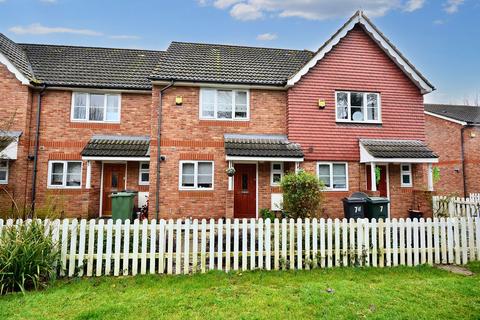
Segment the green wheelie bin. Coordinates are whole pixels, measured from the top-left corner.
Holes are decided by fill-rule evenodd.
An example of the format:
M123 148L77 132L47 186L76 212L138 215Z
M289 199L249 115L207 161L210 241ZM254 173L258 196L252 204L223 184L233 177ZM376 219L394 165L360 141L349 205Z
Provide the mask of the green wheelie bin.
M370 220L371 219L375 218L378 222L379 218L384 220L388 218L389 212L388 213L389 205L388 207L389 202L390 202L388 198L382 197L369 197L368 196L366 205L367 209L367 216Z
M115 222L118 218L124 221L128 219L132 219L133 210L134 206L134 201L135 193L129 192L117 192L110 195L112 203L112 218Z

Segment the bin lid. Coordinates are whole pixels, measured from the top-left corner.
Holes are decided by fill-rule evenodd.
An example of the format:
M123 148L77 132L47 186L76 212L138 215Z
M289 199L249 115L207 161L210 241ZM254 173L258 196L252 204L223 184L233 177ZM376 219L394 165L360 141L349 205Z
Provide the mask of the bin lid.
M342 199L344 200L342 201L349 203L365 203L366 201L366 199L364 198L350 197L346 197Z
M110 197L130 197L135 196L135 193L129 192L115 192L110 195Z
M366 199L368 200L367 201L371 203L386 204L387 204L391 201L388 198L384 197L370 197Z
M368 198L368 195L366 193L360 192L355 192L350 195L351 198L359 198L364 199Z

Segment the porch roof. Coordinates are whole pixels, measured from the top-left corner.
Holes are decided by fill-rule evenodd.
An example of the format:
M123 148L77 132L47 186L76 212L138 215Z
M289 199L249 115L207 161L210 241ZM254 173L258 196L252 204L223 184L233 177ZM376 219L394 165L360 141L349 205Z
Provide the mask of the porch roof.
M147 136L133 136L111 135L94 135L84 148L81 154L84 158L100 157L104 158L108 157L113 158L136 158L149 157L149 152L150 138Z
M360 139L360 163L373 162L394 162L405 163L409 162L414 163L431 163L438 162L438 157L423 141L415 140L394 140L372 139Z
M18 138L22 135L22 131L0 131L0 159L6 159L13 160L17 159L18 147Z
M228 160L231 159L245 158L246 159L251 158L280 159L295 161L303 161L303 152L299 144L293 143L288 140L286 135L242 134L224 134L225 144L225 152Z

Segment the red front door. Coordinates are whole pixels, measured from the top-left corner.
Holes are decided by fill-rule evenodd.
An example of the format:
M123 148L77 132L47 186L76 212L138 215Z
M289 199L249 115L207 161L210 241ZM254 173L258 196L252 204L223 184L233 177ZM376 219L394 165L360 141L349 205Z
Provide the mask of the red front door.
M111 199L109 196L112 192L120 191L125 189L125 164L104 164L103 173L104 171L103 182L103 189L102 216L111 216L112 212Z
M381 197L386 197L388 196L387 183L387 167L383 165L380 165L375 167L380 168L380 179L378 183L377 184L377 191L379 191ZM366 176L367 178L367 190L371 190L371 167L372 166L368 165L366 166L367 170Z
M236 172L234 176L234 218L256 218L256 164L235 164L235 168Z

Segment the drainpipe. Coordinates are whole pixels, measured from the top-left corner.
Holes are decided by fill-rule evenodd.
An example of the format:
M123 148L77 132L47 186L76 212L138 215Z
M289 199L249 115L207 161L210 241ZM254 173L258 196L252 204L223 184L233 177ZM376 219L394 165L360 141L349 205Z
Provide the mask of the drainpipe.
M464 137L464 132L467 127L467 126L463 125L461 129L461 154L462 170L463 186L463 190L464 198L467 198L467 188L465 167L465 156Z
M160 162L162 161L161 150L161 135L162 113L162 96L164 91L165 91L174 85L173 79L169 84L160 90L159 95L159 103L157 121L157 153L156 176L156 200L155 204L156 218L157 222L159 218L160 200L159 202L160 192Z
M46 89L46 85L44 85L38 93L37 102L36 128L35 137L35 143L33 159L32 186L31 210L31 214L33 215L35 210L36 194L36 182L37 174L38 156L39 146L40 124L40 119L41 109L42 97Z

